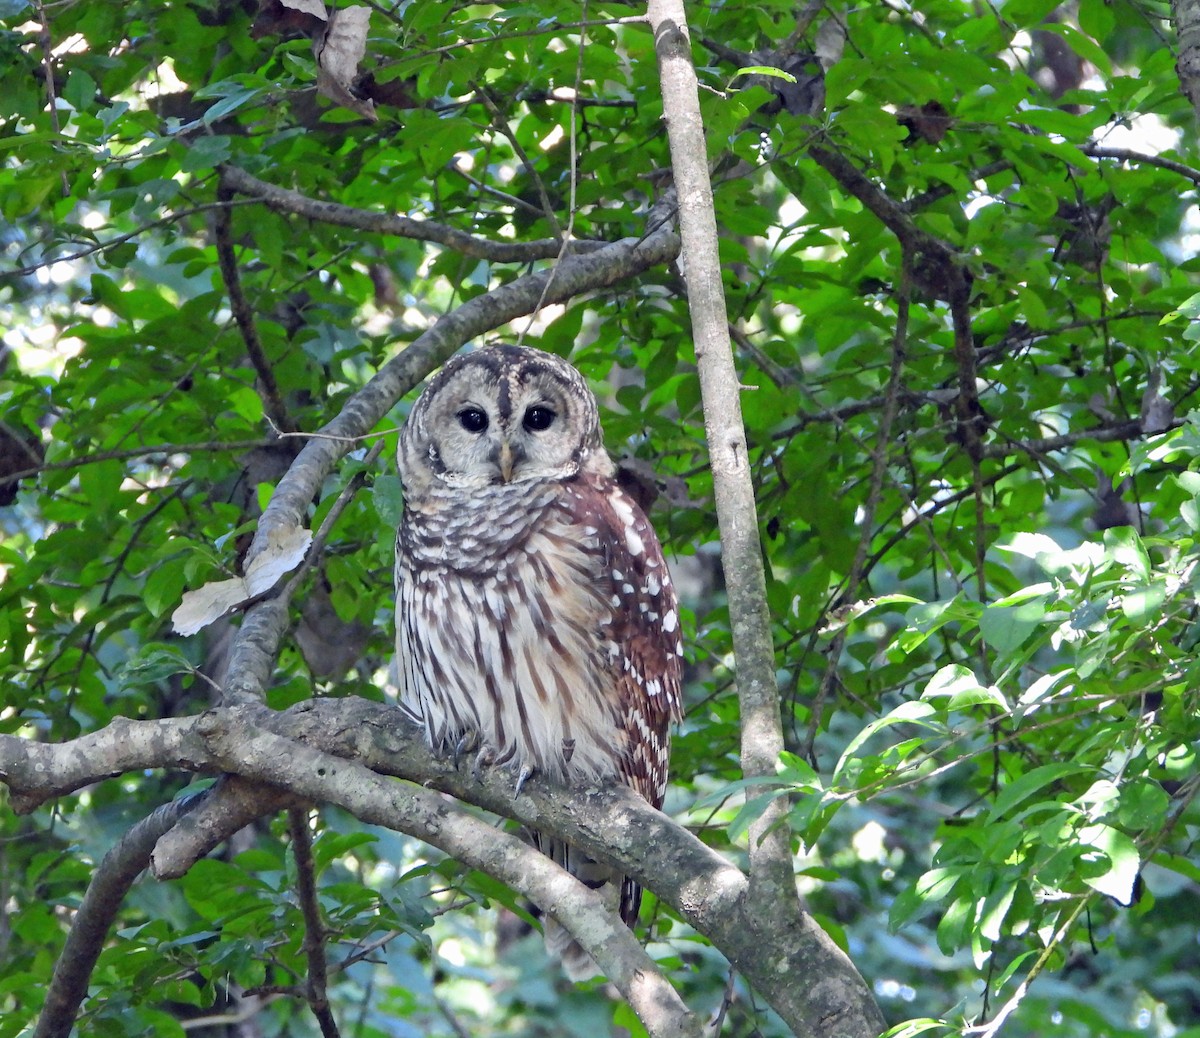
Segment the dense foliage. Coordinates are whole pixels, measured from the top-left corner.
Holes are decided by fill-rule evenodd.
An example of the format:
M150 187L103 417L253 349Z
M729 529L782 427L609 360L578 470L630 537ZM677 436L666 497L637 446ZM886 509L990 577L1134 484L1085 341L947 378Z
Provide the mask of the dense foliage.
M653 514L686 598L688 716L676 738L668 811L736 861L764 800L789 795L798 877L810 908L869 980L890 1023L957 1031L994 1020L1007 1035L1200 1034L1196 770L1200 429L1191 410L1200 379L1200 149L1162 12L1153 3L932 0L918 5L709 4L690 12L769 586L788 749L776 785L741 784L733 662L685 294L687 257L495 328L494 336L569 355L601 393L607 444L635 482L660 490ZM425 0L371 4L361 62L319 56L339 40L316 4L227 0L0 0L0 301L9 315L0 362L0 733L59 743L125 718L192 715L212 703L238 614L183 639L169 625L185 590L237 574L259 514L298 450L393 356L458 306L556 261L564 234L586 242L641 236L671 184L652 36L634 8L609 0L480 6ZM582 1034L637 1022L599 989L570 989L546 963L519 901L416 841L324 809L312 851L331 948L330 1000L346 1034ZM304 931L287 824L265 819L174 882L134 885L91 981L84 1034L318 1033L303 1001ZM405 402L351 449L307 516L316 531L344 491L356 489L293 604L294 633L278 659L269 704L280 709L315 695L384 698L391 652L392 535L402 503L391 457ZM85 886L107 849L153 808L196 788L195 776L136 772L96 783L24 816L0 812L0 1038L29 1029ZM727 980L721 954L659 908L648 946L698 1011L719 1006ZM726 1033L778 1033L768 994L733 984ZM305 199L364 211L351 225ZM296 192L265 204L266 184Z

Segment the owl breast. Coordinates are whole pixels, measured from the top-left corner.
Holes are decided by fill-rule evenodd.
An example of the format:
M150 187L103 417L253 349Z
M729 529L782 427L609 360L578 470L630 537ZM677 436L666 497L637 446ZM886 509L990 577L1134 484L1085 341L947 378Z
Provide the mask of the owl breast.
M658 644L661 626L676 630L677 616L669 578L645 517L610 479L579 479L561 482L500 485L464 494L448 487L428 496L406 513L398 541L398 640L402 701L417 715L434 749L442 753L477 743L491 753L494 763L538 771L560 782L591 782L619 776L656 804L665 780L665 728L677 708L678 682L644 676L657 664L677 675L679 659L648 660L645 649Z

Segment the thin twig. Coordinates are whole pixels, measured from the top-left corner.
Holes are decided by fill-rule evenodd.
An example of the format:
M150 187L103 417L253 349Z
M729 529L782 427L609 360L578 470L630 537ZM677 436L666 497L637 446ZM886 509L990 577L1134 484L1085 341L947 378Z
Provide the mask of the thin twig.
M49 117L53 131L57 135L62 133L57 106L56 85L53 64L53 39L46 11L42 0L35 0L34 6L41 26L40 38L43 54L42 62L48 100ZM62 195L65 199L70 196L70 185L66 170L60 170Z
M216 441L182 444L160 444L148 446L102 451L85 457L45 463L6 475L0 482L0 486L46 472L65 471L113 460L125 460L159 454L184 454L204 452L228 452L276 446L277 440L255 439L223 442Z
M515 155L520 162L536 188L542 205L542 215L550 225L554 238L561 246L565 239L545 185L535 167L496 103L484 86L477 84L475 88L477 96L488 110L492 126L507 139Z
M510 40L543 36L559 32L598 27L606 27L628 25L644 25L648 22L645 15L637 15L608 19L565 23L509 33L501 33L494 36L460 40L455 43L412 53L408 58L413 59L446 54L468 47L504 42Z
M214 240L220 273L225 284L233 317L240 333L252 366L256 372L264 407L264 414L274 428L284 432L292 433L297 431L294 421L286 409L272 368L257 331L253 310L243 290L238 263L233 243L231 209L226 205L218 209L214 223ZM220 202L232 201L232 189L223 183L218 188L217 197Z
M306 574L315 566L336 523L357 492L365 482L365 475L371 468L381 453L386 441L381 438L365 456L361 467L347 483L338 496L313 538L303 561L289 580L282 593L283 600L288 601Z
M777 387L784 388L796 385L798 380L792 373L778 364L754 343L748 334L738 327L733 322L729 322L729 332L731 337L741 350L749 355L754 362L771 380Z
M131 231L116 236L103 242L99 242L68 255L43 259L38 262L14 269L0 275L0 279L17 276L28 276L54 264L62 262L72 262L111 249L140 236L150 230L179 221L190 216L221 208L225 206L253 204L257 200L249 199L240 201L207 203L184 209L155 220L150 221Z
M312 838L309 826L309 812L306 808L292 807L287 812L288 825L293 854L297 870L297 894L305 926L303 948L308 964L305 992L308 1005L319 1023L323 1038L339 1038L339 1030L328 1001L327 992L328 967L325 952L326 927L321 915L316 888L315 867L312 852Z
M539 299L524 328L518 336L517 345L522 343L541 311L545 300L553 283L555 270L568 250L572 238L576 213L577 171L577 106L572 104L570 111L569 134L569 160L570 166L568 216L567 226L562 236L562 247ZM578 45L574 90L577 97L582 85L584 51L587 39L581 29ZM582 12L583 18L586 22L588 0L583 0Z
M542 210L526 200L507 193L474 177L459 165L457 157L450 159L447 165L448 169L464 179L476 189L493 197L504 203L538 217L542 216Z
M907 348L907 333L911 292L910 257L906 249L901 272L897 302L897 316L893 340L890 370L878 432L872 443L873 466L867 497L863 505L862 531L857 543L844 594L847 603L854 603L863 577L869 546L874 534L875 519L882 493L889 459L891 430L899 409L903 369ZM830 695L840 667L841 655L849 630L848 624L836 633L829 648L826 667L816 699L812 705L804 754L811 756L825 703Z

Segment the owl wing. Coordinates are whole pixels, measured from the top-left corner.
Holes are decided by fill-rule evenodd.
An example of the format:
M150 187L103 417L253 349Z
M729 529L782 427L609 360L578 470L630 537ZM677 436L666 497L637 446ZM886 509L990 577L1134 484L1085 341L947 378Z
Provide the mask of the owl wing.
M615 764L618 778L658 809L666 791L670 747L669 724L682 718L681 684L682 650L678 603L658 538L640 506L610 478L586 475L566 484L561 506L567 510L565 520L590 561L586 595L597 603L593 614L602 618L592 669L604 675L605 695L615 702L620 731L614 734ZM615 882L619 891L619 913L628 926L636 925L642 889L632 880L592 861L558 840L542 838L538 846L583 881L593 887ZM586 976L579 963L589 963L584 953L555 934L553 926L547 930L547 945L562 957L570 976Z
M611 612L603 637L628 745L620 770L622 779L655 807L661 807L667 783L670 723L681 719L682 646L677 598L658 538L648 518L631 496L610 479L594 478L584 481L576 500L579 511L575 518L587 531L594 526L604 565L598 577L598 590L607 597Z

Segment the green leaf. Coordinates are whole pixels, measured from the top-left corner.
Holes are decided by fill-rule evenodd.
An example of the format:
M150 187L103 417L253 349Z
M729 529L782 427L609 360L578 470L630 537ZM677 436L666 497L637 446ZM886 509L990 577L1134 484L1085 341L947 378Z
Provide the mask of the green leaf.
M1130 589L1121 598L1122 610L1127 619L1136 624L1143 625L1158 617L1166 600L1167 592L1165 584L1157 582Z
M747 75L761 75L781 79L792 84L797 81L795 76L781 69L772 66L760 65L743 66L734 73L735 77Z
M63 88L63 97L78 111L82 111L90 107L97 91L97 85L92 76L82 69L74 69L70 73Z
M386 474L375 476L372 487L372 503L381 524L390 529L396 529L400 524L403 511L403 490L399 476Z
M121 669L120 678L122 686L127 688L155 684L176 674L194 672L194 666L179 649L172 646L150 643L139 650Z
M834 771L834 785L838 783L847 766L862 745L874 735L888 727L899 724L916 724L933 731L943 731L943 726L939 723L928 720L936 714L935 707L924 701L909 701L900 704L886 715L873 721L866 726L852 739L843 752Z
M1127 526L1104 530L1104 543L1107 551L1115 561L1126 568L1132 577L1144 582L1149 580L1152 568L1148 554L1140 536L1134 528Z
M977 680L973 672L959 664L951 664L940 669L928 682L922 692L922 700L945 697L949 699L948 708L952 710L977 705L992 705L1008 713L1009 707L1003 695L993 686L982 686Z
M203 115L203 121L205 125L211 125L218 120L236 111L261 95L263 91L261 87L243 86L235 86L222 96L220 100L208 108ZM201 93L197 92L196 97L202 97ZM205 96L215 96L211 93Z
M1042 625L1046 616L1046 605L1044 601L1033 600L1010 606L998 605L986 606L980 618L980 631L985 641L997 652L1003 655L1014 652Z
M1079 842L1100 851L1107 860L1107 868L1098 875L1084 875L1084 881L1092 888L1124 905L1132 903L1134 885L1140 869L1141 859L1133 840L1119 830L1103 824L1097 824L1083 827L1078 834Z
M1010 813L1016 807L1045 788L1070 776L1083 773L1085 769L1081 764L1063 761L1032 768L1002 788L995 801L988 815L989 823L994 822Z

